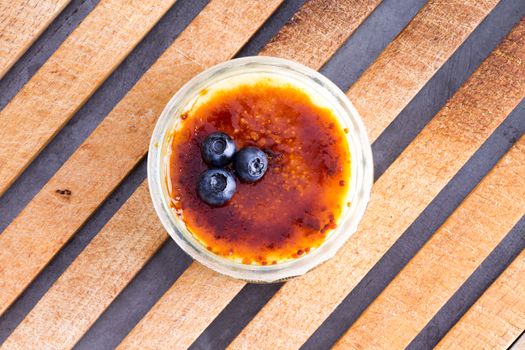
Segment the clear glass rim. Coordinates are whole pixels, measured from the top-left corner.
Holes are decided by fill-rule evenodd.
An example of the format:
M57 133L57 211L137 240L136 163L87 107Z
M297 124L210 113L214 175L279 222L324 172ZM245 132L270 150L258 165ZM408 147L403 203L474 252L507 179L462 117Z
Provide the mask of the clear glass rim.
M295 62L279 58L260 56L240 58L221 63L202 72L186 83L171 99L159 117L151 139L148 156L148 181L150 193L156 211L165 229L181 248L194 259L206 266L218 272L235 278L253 282L274 282L291 278L303 274L334 256L355 231L363 216L370 197L373 180L373 166L372 153L364 124L357 111L347 97L335 84L318 72ZM170 201L166 183L167 147L169 136L184 109L206 86L235 75L260 72L264 73L282 75L299 80L313 89L331 102L342 123L349 128L348 139L352 159L351 180L349 200L351 204L344 212L337 228L333 231L322 245L311 252L299 258L274 265L247 265L213 254L200 244L187 229L182 220L175 215L170 207Z

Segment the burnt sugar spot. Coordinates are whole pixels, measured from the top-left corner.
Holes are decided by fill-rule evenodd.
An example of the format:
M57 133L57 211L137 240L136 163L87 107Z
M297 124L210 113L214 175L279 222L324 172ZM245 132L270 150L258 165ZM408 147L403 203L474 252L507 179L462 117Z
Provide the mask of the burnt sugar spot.
M308 95L296 87L285 85L276 85L262 80L254 85L239 85L228 90L208 92L206 101L186 113L181 129L173 135L171 147L170 172L172 198L190 231L207 247L217 254L247 263L264 264L273 264L283 260L301 256L322 244L329 230L335 228L345 202L350 173L350 156L344 131L331 111L313 104ZM249 146L260 147L268 156L269 164L267 172L260 181L252 184L237 182L237 192L225 207L212 208L198 198L196 191L197 183L201 173L207 168L201 158L200 145L207 135L216 131L225 132L233 138L238 148Z

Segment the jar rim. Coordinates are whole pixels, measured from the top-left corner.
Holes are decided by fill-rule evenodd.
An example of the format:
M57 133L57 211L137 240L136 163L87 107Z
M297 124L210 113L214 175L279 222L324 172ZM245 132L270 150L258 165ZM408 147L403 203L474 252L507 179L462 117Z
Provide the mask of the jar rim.
M330 80L318 72L298 63L280 58L261 56L251 56L226 61L203 71L187 82L170 100L159 117L151 138L148 156L148 181L150 193L155 209L165 229L181 248L194 259L206 266L218 272L235 278L253 282L274 282L288 279L303 274L334 256L355 231L363 216L370 197L373 180L373 166L372 153L363 121L355 108L344 93ZM272 74L297 79L328 99L334 107L334 112L349 129L347 137L349 143L352 166L351 170L350 205L342 215L340 223L319 247L300 257L274 265L247 265L219 256L206 249L189 231L182 220L172 210L170 204L168 177L166 176L169 159L169 141L170 135L188 103L198 95L200 91L224 79L238 75L251 73Z

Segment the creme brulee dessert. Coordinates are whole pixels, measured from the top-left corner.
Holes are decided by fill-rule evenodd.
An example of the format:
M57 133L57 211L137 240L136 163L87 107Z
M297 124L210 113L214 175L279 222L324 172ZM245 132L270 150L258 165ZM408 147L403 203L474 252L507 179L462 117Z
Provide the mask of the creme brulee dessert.
M305 90L285 79L254 74L239 78L229 78L202 91L181 116L171 136L170 146L168 180L172 208L194 237L212 253L243 263L263 265L276 264L303 256L321 245L337 226L347 203L351 173L351 157L346 133L332 110L324 106Z

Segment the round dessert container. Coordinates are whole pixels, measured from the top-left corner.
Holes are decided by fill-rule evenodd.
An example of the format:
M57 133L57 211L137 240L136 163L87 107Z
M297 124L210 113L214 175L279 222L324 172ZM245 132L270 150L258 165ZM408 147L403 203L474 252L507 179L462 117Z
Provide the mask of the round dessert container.
M367 206L373 181L373 165L371 149L363 123L356 110L346 96L335 84L319 73L298 63L282 59L267 57L246 57L229 61L215 66L197 75L182 87L169 102L163 111L157 123L151 139L148 158L148 178L150 192L156 212L168 233L185 252L202 264L220 273L236 278L253 282L275 282L301 275L334 256L350 236L355 232ZM228 79L241 77L246 74L273 77L285 79L313 96L331 109L343 128L348 129L347 137L351 159L351 172L350 185L346 201L351 204L344 209L337 222L337 227L328 234L324 242L309 253L292 260L288 260L272 265L244 264L212 253L194 237L180 217L175 214L170 204L169 183L169 160L171 136L179 123L181 116L198 97L201 91Z

